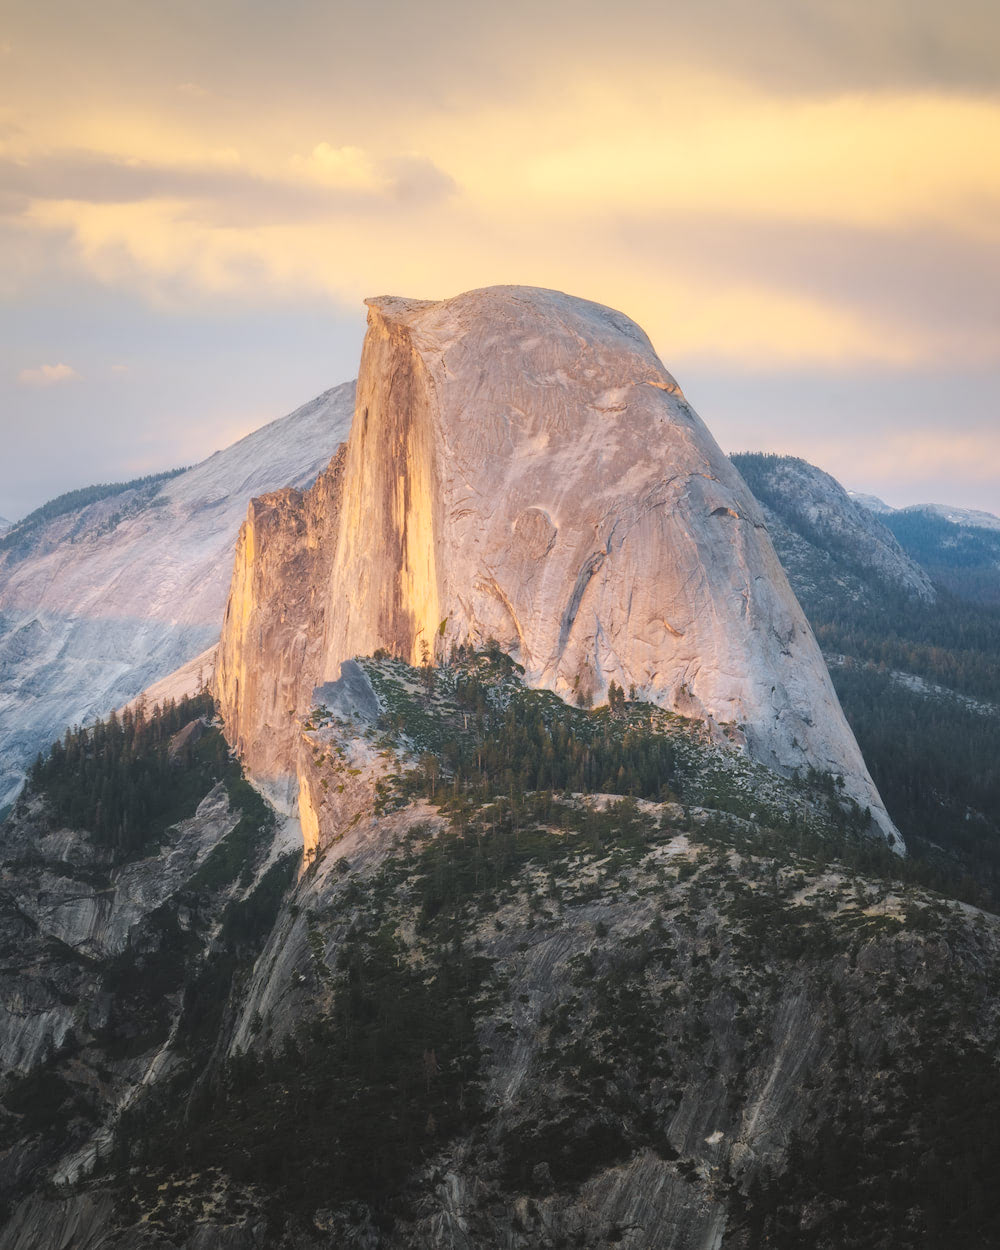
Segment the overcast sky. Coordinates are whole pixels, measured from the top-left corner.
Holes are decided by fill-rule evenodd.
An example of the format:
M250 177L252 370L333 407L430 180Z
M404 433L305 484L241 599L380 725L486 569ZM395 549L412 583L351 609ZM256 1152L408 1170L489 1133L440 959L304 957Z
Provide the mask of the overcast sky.
M539 0L322 3L206 0L9 0L0 17L0 512L13 519L64 489L193 462L354 374L364 328L363 297L384 292L435 299L496 282L551 286L610 304L638 320L724 449L796 453L894 504L932 500L1000 511L1000 8L983 0L729 0L546 4Z

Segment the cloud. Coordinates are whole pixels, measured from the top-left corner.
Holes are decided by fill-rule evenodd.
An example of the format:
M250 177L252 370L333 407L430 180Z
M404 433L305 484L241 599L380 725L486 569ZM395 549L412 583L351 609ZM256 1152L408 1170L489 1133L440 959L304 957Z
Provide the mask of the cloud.
M316 145L308 156L293 155L289 165L295 173L309 180L328 187L361 189L371 191L384 191L385 184L369 155L359 147L349 145L336 148L324 140Z
M940 93L892 93L772 96L736 81L703 80L689 71L658 89L639 68L630 87L621 88L598 77L526 101L522 109L489 107L458 125L453 117L429 119L419 137L430 154L448 151L448 162L472 198L495 209L518 207L550 220L559 216L621 211L671 217L701 214L734 219L841 225L882 230L927 223L996 240L1000 215L1000 163L983 159L983 153L1000 149L1000 100Z
M1000 94L981 90L982 40L1000 24L990 5L968 0L965 24L947 20L926 0L817 0L806 15L795 0L760 0L749 16L738 0L706 0L703 14L679 3L631 4L612 28L599 0L580 0L573 22L520 0L457 23L458 0L434 0L418 12L388 0L378 23L352 7L291 0L295 21L275 22L264 9L246 12L240 56L226 55L230 33L210 9L198 11L184 36L147 11L140 39L127 16L107 47L88 44L98 60L134 48L137 78L98 77L84 110L64 95L62 44L72 47L77 20L71 13L25 131L0 147L3 211L24 237L41 238L64 265L165 306L194 308L205 297L288 303L323 295L350 307L380 289L431 297L503 280L555 286L612 303L640 319L666 354L760 366L863 361L911 367L928 355L973 362L996 358L999 346L989 332L1000 240L1000 165L982 155L1000 149ZM266 103L259 90L263 64L269 66ZM202 82L213 83L210 107L200 96ZM522 38L530 7L532 40Z
M283 167L256 169L245 164L234 149L195 154L183 163L84 150L0 157L0 210L30 221L32 206L62 201L119 206L167 199L189 205L187 211L225 227L235 223L245 226L332 217L348 212L377 213L400 202L435 201L455 191L454 180L425 157L405 155L377 159L355 146L335 149L323 142L307 157L295 155Z
M747 81L639 60L627 81L615 80L602 62L573 79L566 64L518 97L470 99L462 109L416 100L390 119L393 97L376 91L352 117L353 141L341 142L335 116L324 120L327 136L308 142L314 121L276 106L274 120L242 115L220 129L214 106L203 119L96 112L70 125L62 140L92 145L42 148L23 142L0 162L12 218L24 233L59 240L68 264L172 307L214 296L290 301L323 294L351 307L376 290L433 296L503 280L555 286L612 303L638 318L667 352L755 364L854 361L913 364L928 354L973 361L997 357L998 345L986 329L997 298L995 252L1000 233L1000 166L981 155L1000 148L1000 99L938 91L772 95Z
M64 363L59 363L54 365L44 364L36 368L27 368L20 371L18 375L18 381L23 385L39 387L45 387L80 378L80 374L72 367Z
M624 0L611 17L606 0L469 6L466 0L381 0L377 6L291 0L283 7L176 0L169 5L50 2L4 14L4 102L0 111L0 300L7 302L8 379L46 343L83 340L21 329L27 311L52 307L93 327L101 299L129 301L149 319L143 332L160 341L165 325L203 327L208 347L245 332L244 317L272 316L276 327L333 320L339 327L316 349L317 378L362 318L360 299L384 291L433 298L500 281L552 286L617 306L641 322L680 381L733 376L731 415L742 445L760 445L776 427L774 398L787 378L798 388L787 409L813 438L830 430L829 466L847 475L862 449L871 448L879 474L920 474L916 447L880 441L882 430L916 427L927 413L969 431L968 375L995 371L1000 353L1000 85L995 56L1000 17L994 0L833 0L658 0ZM924 466L940 459L954 474L995 472L997 448L981 437L921 443ZM130 359L119 334L87 347L87 360ZM109 421L96 368L88 371L92 426ZM954 391L932 398L921 382L934 369L953 375ZM906 408L885 409L904 378L910 387ZM830 399L854 376L851 405ZM757 395L751 439L743 437L751 395ZM876 377L887 381L876 403L865 389ZM848 439L844 425L852 409L864 413ZM222 372L210 384L220 395L233 385ZM339 356L332 382L352 366ZM22 391L19 403L47 403Z

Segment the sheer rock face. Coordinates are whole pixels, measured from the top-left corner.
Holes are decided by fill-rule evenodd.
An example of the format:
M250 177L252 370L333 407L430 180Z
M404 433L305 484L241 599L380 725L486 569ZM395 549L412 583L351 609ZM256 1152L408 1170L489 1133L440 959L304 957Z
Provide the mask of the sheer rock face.
M326 605L336 539L345 451L342 447L308 493L289 488L252 500L237 542L233 577L217 659L215 689L226 720L227 734L247 767L278 807L287 810L296 793L292 765L298 733L298 716L310 706L316 675L321 665Z
M296 692L338 677L343 660L383 647L414 662L457 643L495 638L525 667L528 680L571 699L602 701L612 679L641 697L688 714L741 726L752 755L782 772L810 766L844 776L846 792L868 807L887 836L897 839L840 708L819 650L773 550L760 508L634 322L607 308L550 291L503 286L436 303L384 297L369 301L369 322L337 516L325 532L337 534L325 592L322 645L315 652L306 640L318 626L313 586L293 586L299 556L274 558L270 594L282 600L280 646L296 645L310 673L299 667ZM248 719L245 692L236 699L236 669L219 687L228 730L255 771L255 752L275 754L257 740L273 731L272 719ZM239 558L221 654L236 657L262 613L274 613L249 594ZM301 521L262 525L252 510L241 545L301 551ZM281 686L284 664L276 635L265 653L266 680ZM294 746L282 746L286 775L294 768Z
M0 811L18 794L26 765L71 723L85 724L121 705L216 644L230 582L235 538L250 498L282 486L309 487L347 433L354 404L354 385L350 382L326 392L297 411L258 430L150 492L137 488L56 517L35 529L25 543L0 551ZM208 656L203 675L212 674Z

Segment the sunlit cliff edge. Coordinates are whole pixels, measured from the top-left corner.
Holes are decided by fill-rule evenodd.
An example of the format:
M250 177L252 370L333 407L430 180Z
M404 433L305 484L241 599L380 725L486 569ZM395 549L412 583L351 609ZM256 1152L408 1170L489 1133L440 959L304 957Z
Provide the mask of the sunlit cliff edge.
M285 490L253 501L239 539L215 683L228 736L259 783L277 800L293 806L303 777L301 720L314 703L314 687L339 679L343 661L381 648L414 662L447 654L453 644L496 640L525 668L527 681L573 700L601 702L612 680L656 705L733 727L751 757L783 774L810 767L843 777L845 794L871 810L874 823L893 843L900 844L837 700L819 649L776 557L758 504L632 320L602 306L547 290L500 286L439 302L372 298L350 438L310 491ZM310 844L328 833L307 801L301 813Z
M354 400L353 382L330 389L293 412L152 488L142 485L61 513L25 532L22 524L9 533L0 552L0 812L21 789L25 767L72 723L84 724L120 706L190 662L194 662L192 690L200 667L209 678L212 658L201 654L216 644L230 582L234 539L251 498L281 485L309 486L348 432ZM177 694L175 682L149 691L150 702Z

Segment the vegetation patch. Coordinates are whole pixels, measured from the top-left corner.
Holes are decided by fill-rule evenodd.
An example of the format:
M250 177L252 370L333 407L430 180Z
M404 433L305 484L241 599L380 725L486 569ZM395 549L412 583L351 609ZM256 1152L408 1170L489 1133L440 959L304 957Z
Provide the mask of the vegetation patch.
M131 511L136 513L153 502L159 490L164 483L186 471L182 468L142 477L125 482L97 484L67 492L46 503L15 524L0 539L0 553L11 551L16 557L28 554L34 540L45 525L59 517L79 512L97 502L131 492L136 492Z
M111 848L119 862L155 852L166 829L191 815L216 781L227 777L235 785L240 775L239 765L229 759L228 747L216 728L172 751L170 743L179 730L199 717L208 718L215 712L212 698L207 692L146 710L128 708L86 728L67 730L63 739L54 743L47 757L39 755L28 776L28 792L45 796L53 819L70 828L91 832L98 844Z

